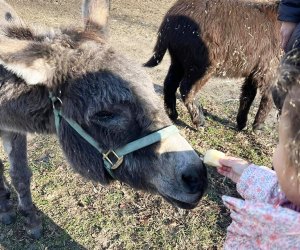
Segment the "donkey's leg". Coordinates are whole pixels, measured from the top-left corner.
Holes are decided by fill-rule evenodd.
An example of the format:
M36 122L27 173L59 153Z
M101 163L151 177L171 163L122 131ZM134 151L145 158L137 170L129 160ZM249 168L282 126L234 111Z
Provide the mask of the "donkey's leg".
M193 124L197 126L195 127L203 126L205 123L205 119L202 108L201 104L195 100L195 98L198 92L205 84L209 79L212 73L212 71L208 70L207 71L203 77L204 72L203 74L199 74L194 71L189 72L185 72L184 78L183 79L180 84L180 91L182 99L191 117Z
M15 213L12 209L12 207L10 199L10 193L6 186L5 187L4 178L4 166L1 160L0 161L0 221L4 224L9 224L13 223L16 217Z
M262 93L262 97L260 103L259 108L256 115L253 125L253 131L258 130L262 128L265 121L272 108L273 104L271 91L268 89Z
M183 69L179 63L174 59L173 58L167 75L164 82L164 100L166 111L169 116L172 120L176 120L178 116L178 114L176 108L176 92L178 87L183 76Z
M34 238L38 238L41 236L42 228L41 221L37 214L36 209L32 202L30 187L31 171L28 167L27 158L27 144L26 135L16 133L4 132L2 136L4 143L4 147L9 157L10 165L10 174L14 188L15 188L18 196L18 208L22 215L25 217L26 229L29 235Z
M247 123L247 117L251 106L255 98L257 91L257 87L256 82L253 78L253 74L250 74L245 80L241 89L240 103L239 106L238 114L236 119L237 121L237 126L238 130L241 130L245 128Z

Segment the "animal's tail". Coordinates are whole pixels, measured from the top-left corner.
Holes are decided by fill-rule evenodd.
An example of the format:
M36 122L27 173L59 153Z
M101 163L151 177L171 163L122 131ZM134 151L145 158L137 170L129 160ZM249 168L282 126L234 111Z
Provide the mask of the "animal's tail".
M162 29L160 29L160 30L156 44L154 48L154 52L152 56L144 65L146 67L154 67L158 65L162 60L168 48L168 43L166 39L167 35L166 33L162 32Z

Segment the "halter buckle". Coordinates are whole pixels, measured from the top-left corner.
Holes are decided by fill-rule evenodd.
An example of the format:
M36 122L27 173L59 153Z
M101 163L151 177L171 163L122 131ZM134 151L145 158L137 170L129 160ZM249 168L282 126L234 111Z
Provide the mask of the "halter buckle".
M109 152L103 153L103 160L105 160L111 165L111 169L116 169L122 164L123 160L123 156L121 157L120 157L112 150L107 151Z
M54 110L57 109L55 110L59 110L62 105L62 100L58 97L54 97L50 100L52 100L52 105Z

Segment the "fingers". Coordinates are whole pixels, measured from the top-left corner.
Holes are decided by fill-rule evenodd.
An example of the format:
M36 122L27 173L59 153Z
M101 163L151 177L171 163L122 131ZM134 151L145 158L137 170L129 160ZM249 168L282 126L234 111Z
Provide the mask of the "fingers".
M232 172L232 168L224 166L220 166L222 167L217 168L217 172L222 175L226 177L231 178L234 173Z
M232 170L233 169L229 168L219 167L221 168L217 168L218 173L230 179L235 183L237 183L239 181L240 175L235 174Z
M218 173L226 178L229 178L229 173L227 172L225 172L218 168L217 171Z
M224 176L228 177L229 175L232 170L231 165L231 160L230 162L231 157L226 156L225 158L219 160L219 162L221 165L222 166L217 168L217 172Z
M222 175L226 177L229 177L231 168L229 168L219 167L221 168L217 168L217 172Z
M218 173L219 173L224 176L229 177L232 175L232 168L236 163L236 161L241 160L241 159L229 156L227 156L224 158L219 160L219 161L221 165L222 166L217 168Z
M236 183L240 180L239 179L243 172L250 164L248 161L243 160L243 159L230 156L227 156L219 160L221 167L217 168L218 173L229 178L230 179L234 182Z
M245 160L238 158L230 156L227 156L219 160L220 164L225 167L229 167L231 168L236 165L236 164L241 162Z
M223 166L220 167L216 169L219 171L225 172L229 172L233 169L231 167Z

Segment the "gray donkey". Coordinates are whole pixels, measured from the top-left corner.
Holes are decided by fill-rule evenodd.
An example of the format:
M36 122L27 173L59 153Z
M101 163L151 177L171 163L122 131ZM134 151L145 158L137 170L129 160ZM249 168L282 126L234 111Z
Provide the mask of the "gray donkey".
M178 134L164 110L163 105L155 93L152 83L141 67L115 52L105 40L105 32L108 15L108 0L86 0L83 5L84 29L51 29L47 32L42 32L21 24L3 24L0 40L0 62L1 66L0 79L0 131L5 150L9 156L11 180L18 196L18 209L25 217L26 229L33 238L40 238L42 230L41 221L32 202L30 187L31 172L28 166L26 151L26 133L56 133L63 151L73 169L86 178L107 185L115 179L125 183L134 188L159 194L173 204L183 208L191 209L197 205L207 186L206 170L201 160L184 138ZM9 192L4 183L3 166L0 160L0 220L8 225L15 217L9 197Z

